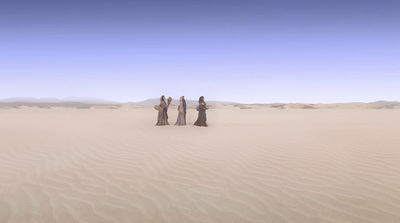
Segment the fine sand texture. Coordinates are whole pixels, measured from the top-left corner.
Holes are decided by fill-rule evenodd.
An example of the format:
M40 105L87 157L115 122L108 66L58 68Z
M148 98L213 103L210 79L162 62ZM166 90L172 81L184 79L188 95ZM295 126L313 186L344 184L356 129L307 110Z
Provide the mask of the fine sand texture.
M400 223L400 109L244 109L226 106L217 106L207 111L209 128L193 126L197 115L196 109L188 109L188 126L174 126L177 115L176 107L169 109L169 126L155 126L157 114L153 107L133 107L85 109L65 108L38 108L28 107L0 109L0 222L14 223L35 222L39 223L62 222L96 223L153 222L225 222L318 223L322 222L353 223Z

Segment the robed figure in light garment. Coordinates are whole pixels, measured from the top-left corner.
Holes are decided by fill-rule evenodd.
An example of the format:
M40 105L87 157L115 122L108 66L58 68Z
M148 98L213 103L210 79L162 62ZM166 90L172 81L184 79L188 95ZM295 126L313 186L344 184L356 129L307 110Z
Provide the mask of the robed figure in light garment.
M199 106L195 109L199 111L198 116L198 118L194 124L194 125L199 126L203 126L207 127L208 126L206 121L207 121L206 115L206 111L208 108L204 100L204 98L202 95L199 99Z
M177 120L175 124L176 125L186 125L186 102L184 96L181 96L178 108L178 115Z
M163 94L160 99L160 104L155 106L155 109L158 110L158 117L156 125L161 126L165 125L169 125L168 120L168 113L167 115L168 108L172 100L172 99L170 96L168 99L168 105L165 100L165 96Z

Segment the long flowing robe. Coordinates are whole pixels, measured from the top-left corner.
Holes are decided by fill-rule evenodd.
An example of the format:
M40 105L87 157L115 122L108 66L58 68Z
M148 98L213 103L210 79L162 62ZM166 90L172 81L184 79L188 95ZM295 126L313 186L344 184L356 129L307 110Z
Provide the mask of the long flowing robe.
M197 108L198 112L199 110L198 117L198 118L194 124L194 125L199 126L203 126L207 127L208 126L206 120L207 122L206 111L208 109L205 102L200 102L198 107Z
M178 112L179 110L177 120L175 124L176 125L186 125L186 104L184 100L183 101L183 96L182 98L181 96L180 101L178 108Z
M169 106L164 102L166 101L161 100L160 102L158 116L157 124L156 125L160 126L165 125L169 125L168 120L168 116L167 111Z

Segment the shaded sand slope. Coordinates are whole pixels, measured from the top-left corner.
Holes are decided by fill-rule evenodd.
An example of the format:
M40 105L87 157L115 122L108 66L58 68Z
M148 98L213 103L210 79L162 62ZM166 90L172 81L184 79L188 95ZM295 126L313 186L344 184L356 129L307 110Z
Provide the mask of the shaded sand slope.
M400 222L400 110L298 110L250 109L221 108L208 110L209 128L168 126L155 127L157 114L153 108L123 109L74 109L62 108L50 109L24 108L0 110L0 222L211 222L380 222ZM188 122L193 123L196 118L195 110L189 110ZM170 124L175 122L177 113L174 109L170 112Z

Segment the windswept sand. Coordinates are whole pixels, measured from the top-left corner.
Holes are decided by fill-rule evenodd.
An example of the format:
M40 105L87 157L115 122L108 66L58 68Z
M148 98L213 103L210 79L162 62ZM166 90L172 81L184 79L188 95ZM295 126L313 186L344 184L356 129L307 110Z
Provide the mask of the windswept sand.
M270 109L245 109L220 107L208 110L209 128L201 128L190 125L182 127L173 126L155 127L157 112L152 108L86 109L58 108L45 109L27 107L19 109L0 109L0 222L97 222L206 222L297 222L325 222L400 223L400 110ZM191 109L188 115L189 122L194 123L197 111ZM169 112L171 125L175 122L177 114L175 109Z

